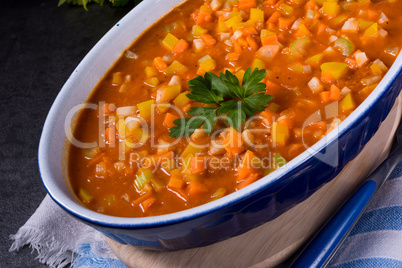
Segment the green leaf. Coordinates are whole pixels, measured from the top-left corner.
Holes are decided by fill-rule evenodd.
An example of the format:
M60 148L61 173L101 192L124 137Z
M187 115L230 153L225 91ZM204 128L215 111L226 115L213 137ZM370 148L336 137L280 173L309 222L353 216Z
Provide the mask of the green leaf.
M190 91L191 91L191 94L187 94L187 97L197 102L206 103L210 104L213 103L218 103L223 100L223 99L222 95L211 87L211 80L209 80L210 76L206 75L205 77L199 76L193 79L188 82Z
M249 67L244 74L242 86L240 84L238 78L230 72L220 73L219 77L213 73L207 72L204 77L199 76L189 81L189 86L190 92L186 97L200 103L213 104L217 104L218 108L198 107L193 107L186 113L194 117L178 119L173 122L178 126L171 128L169 136L177 138L183 135L188 138L194 131L202 126L206 133L210 134L217 119L217 114L222 115L226 114L226 124L236 129L240 129L242 123L248 117L252 117L256 111L263 111L268 105L268 103L273 97L265 94L265 84L260 81L266 77L266 71L255 69L253 72Z
M245 73L243 77L243 81L242 85L244 92L243 98L248 97L254 94L265 90L266 85L260 81L266 77L266 70L258 70L257 68L252 72L251 73L251 68L248 68Z

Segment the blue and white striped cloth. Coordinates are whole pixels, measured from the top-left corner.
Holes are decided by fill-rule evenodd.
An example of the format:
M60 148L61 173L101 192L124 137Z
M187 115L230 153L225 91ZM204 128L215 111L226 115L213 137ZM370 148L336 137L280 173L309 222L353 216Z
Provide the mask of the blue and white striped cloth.
M37 251L39 261L53 267L62 267L73 261L72 267L78 267L95 268L99 267L110 268L117 268L126 267L111 251L100 234L88 226L72 218L58 206L47 196L37 210L31 217L24 226L22 226L16 235L11 236L14 242L10 250L14 251L27 244ZM346 268L357 267L361 268L382 267L402 267L402 160L390 177L379 191L371 204L353 229L350 234L329 264L330 268ZM79 237L81 242L76 242Z
M355 226L334 257L330 262L329 267L339 268L360 267L402 267L402 160L379 191L370 205Z

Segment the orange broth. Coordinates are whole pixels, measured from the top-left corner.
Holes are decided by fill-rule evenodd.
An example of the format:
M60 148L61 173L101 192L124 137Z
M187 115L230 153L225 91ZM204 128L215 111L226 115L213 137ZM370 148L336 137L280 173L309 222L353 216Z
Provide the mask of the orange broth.
M319 140L346 118L373 90L393 63L402 45L402 1L341 1L269 0L265 1L247 0L197 0L186 2L173 10L144 33L108 72L104 79L99 82L88 102L98 104L98 110L85 109L80 115L74 134L76 139L83 142L97 142L98 146L91 148L71 147L69 155L69 177L75 194L86 207L104 214L127 217L142 217L171 213L201 205L241 189L275 170L301 153ZM218 74L228 69L241 80L243 73L248 67L266 69L266 93L274 97L265 111L255 113L260 117L247 127L266 131L252 134L243 127L237 130L230 128L220 119L214 126L214 130L224 131L215 137L202 133L193 135L188 139L180 138L177 143L167 148L156 148L151 139L157 144L173 143L178 139L169 137L169 127L172 123L167 118L168 113L173 119L180 113L189 118L186 113L191 107L205 105L188 100L182 93L189 92L188 81L207 72ZM152 121L146 117L151 108L155 112L153 132L143 144L139 140L146 131L126 118L145 118L148 125ZM212 148L212 139L222 143L231 137L239 137L240 141L227 147ZM155 102L176 105L178 109L146 106L148 100ZM308 118L318 110L323 118L309 123ZM189 141L195 144L206 144L205 149L197 150L189 147ZM172 91L173 97L166 98L166 90ZM329 108L332 116L325 115ZM255 148L261 144L265 148Z

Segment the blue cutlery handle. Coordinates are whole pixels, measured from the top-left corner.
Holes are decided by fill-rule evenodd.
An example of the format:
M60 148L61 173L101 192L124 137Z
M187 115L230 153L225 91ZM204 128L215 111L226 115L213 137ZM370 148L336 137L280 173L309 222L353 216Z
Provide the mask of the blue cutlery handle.
M313 239L291 265L290 267L299 267L303 268L310 267L321 267L326 264L332 254L346 237L359 217L362 213L376 191L377 186L378 186L376 182L372 180L367 180L353 195Z

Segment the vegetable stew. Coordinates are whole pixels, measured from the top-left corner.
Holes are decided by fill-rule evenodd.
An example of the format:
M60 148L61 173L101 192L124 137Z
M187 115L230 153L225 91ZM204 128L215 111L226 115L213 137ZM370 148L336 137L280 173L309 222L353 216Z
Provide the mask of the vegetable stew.
M98 84L88 102L95 104L96 109L84 109L79 116L74 133L75 139L81 142L80 146L72 144L69 155L69 176L74 193L86 207L104 214L127 217L142 217L171 213L201 205L242 189L279 168L285 168L287 163L334 129L373 91L399 54L402 44L402 0L377 1L359 0L192 0L178 6L141 35Z

